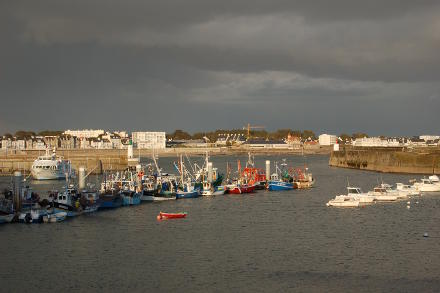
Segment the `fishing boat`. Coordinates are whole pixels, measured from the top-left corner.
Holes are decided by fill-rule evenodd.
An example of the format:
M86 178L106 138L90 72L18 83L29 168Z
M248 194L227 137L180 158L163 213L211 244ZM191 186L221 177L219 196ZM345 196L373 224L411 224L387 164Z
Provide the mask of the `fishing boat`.
M73 185L70 185L63 190L65 191L52 193L49 196L55 211L65 211L68 217L73 217L82 214L83 210L83 206L80 201L80 196L77 190Z
M154 201L154 197L157 193L158 192L157 187L156 180L154 176L147 176L143 175L141 179L142 189L140 193L141 193L141 201L144 202L152 202Z
M245 167L242 172L241 177L246 181L249 186L253 186L255 191L256 190L261 190L266 188L266 180L267 180L265 172L262 168L256 168L255 165L254 157L252 156L250 152L248 154L248 160Z
M190 180L187 180L189 181L183 183L183 188L178 188L176 192L176 199L193 198L198 198L200 194L200 190L195 188L195 183Z
M232 194L238 194L251 193L255 191L256 186L251 186L247 184L240 184L236 183L238 184L230 184L225 186L227 193Z
M99 196L100 204L99 209L112 209L117 208L121 206L123 201L120 192L120 187L113 179L113 174L108 175L106 171L104 174L104 180L101 184L101 189L100 187Z
M336 196L335 198L329 201L326 205L330 207L359 207L360 205L360 200L352 196Z
M83 213L89 213L96 212L99 208L101 203L98 192L93 190L82 190L80 193L80 205L81 203L83 209Z
M120 207L122 204L122 198L119 192L120 191L116 192L109 190L103 193L100 193L99 198L101 203L99 207L99 209L112 209Z
M202 190L206 188L206 186L204 186L206 182L210 182L210 184L209 188L212 188L211 187L215 189L221 185L223 181L223 175L218 172L218 168L214 167L212 162L209 162L209 157L208 153L206 153L204 165L200 168L196 163L195 166L195 187L200 189ZM220 190L222 189L221 187Z
M214 187L210 182L203 182L203 188L201 191L201 195L205 196L209 196L224 195L226 191L226 188L223 186L218 186Z
M277 163L275 163L275 166L276 172L271 175L269 180L267 184L267 189L270 191L282 191L293 190L295 187L293 183L293 179L290 180L290 177L288 173L285 169L287 165L284 159L282 165L281 163L282 168L279 168Z
M158 220L168 219L185 218L187 214L188 213L182 212L184 213L168 213L160 212L158 216L157 217Z
M158 181L158 191L156 195L154 197L154 201L158 201L175 200L176 198L177 185L176 178L175 176L167 173L164 173L160 175L162 176L158 176L157 183Z
M301 189L307 189L312 187L315 182L315 181L313 177L311 172L310 174L308 167L304 167L304 171L300 169L299 168L293 171L293 180L294 188Z
M188 191L184 191L178 190L176 193L176 199L194 198L198 198L200 194L199 190Z
M175 162L174 166L178 171L180 175L180 181L177 188L176 195L176 199L194 198L198 198L200 194L200 188L196 188L196 182L192 179L195 177L191 173L186 167L183 160L183 155L180 155L180 160L178 166Z
M279 176L277 173L273 173L271 176L269 182L268 180L267 189L270 191L281 191L292 190L295 188L294 187L293 183L280 180Z
M123 205L125 206L134 205L139 205L141 202L141 194L131 190L127 189L120 191L123 201Z
M54 148L51 155L49 149L46 149L45 155L38 157L33 163L31 167L31 173L34 179L39 180L64 179L66 175L70 177L73 173L70 161L66 160L61 157L56 155L56 149Z

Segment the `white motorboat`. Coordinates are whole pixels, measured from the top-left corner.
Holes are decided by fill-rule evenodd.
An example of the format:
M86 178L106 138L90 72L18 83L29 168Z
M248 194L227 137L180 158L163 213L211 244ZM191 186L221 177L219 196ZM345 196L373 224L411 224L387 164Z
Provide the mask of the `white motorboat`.
M376 201L395 201L398 199L399 195L396 193L387 191L387 188L386 188L382 186L378 186L373 189L374 190L369 192L370 195L374 196Z
M396 190L397 190L401 193L406 193L407 196L417 196L421 195L420 191L417 190L414 186L401 183L396 183Z
M349 196L354 197L354 198L359 200L359 202L364 204L368 203L372 203L375 199L376 198L368 193L363 193L360 187L347 187L347 195L339 195L342 196Z
M432 175L427 178L430 180L435 184L439 184L440 182L440 180L438 176L436 175Z
M339 207L359 207L360 203L359 199L356 198L352 196L342 195L344 196L337 196L333 199L329 201L326 205L328 206Z
M403 199L408 197L408 193L397 189L393 189L391 185L384 183L383 182L380 186L384 188L388 194L397 196L397 199Z
M64 179L67 173L68 178L72 175L71 163L67 160L65 160L61 157L56 155L55 148L51 154L49 153L49 149L46 149L46 154L37 158L33 163L31 169L31 173L34 179L39 180Z
M428 178L424 178L419 182L414 183L414 186L418 191L423 192L440 192L440 184L434 182Z
M60 211L58 212L48 213L47 215L43 216L43 222L45 223L49 223L60 222L65 220L67 216L67 212Z

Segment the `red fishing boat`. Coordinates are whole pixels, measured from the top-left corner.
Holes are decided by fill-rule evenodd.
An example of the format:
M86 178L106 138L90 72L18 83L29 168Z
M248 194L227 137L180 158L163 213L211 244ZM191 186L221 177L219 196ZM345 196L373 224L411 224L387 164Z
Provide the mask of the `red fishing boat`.
M242 192L239 186L235 184L229 184L231 185L226 185L227 191L227 193L232 194L241 194Z
M228 193L233 194L237 194L250 193L254 192L255 188L255 186L253 186L246 184L241 185L239 184L230 184L232 185L227 185L228 191Z
M166 213L160 212L158 216L157 217L158 220L167 219L184 218L185 218L187 214L186 212L182 213Z
M252 193L254 189L265 189L266 185L266 180L267 180L265 172L266 171L261 168L256 168L255 165L253 158L249 152L248 154L249 158L247 163L246 164L246 168L244 168L241 174L241 176L249 186L253 186ZM241 169L241 166L238 168Z

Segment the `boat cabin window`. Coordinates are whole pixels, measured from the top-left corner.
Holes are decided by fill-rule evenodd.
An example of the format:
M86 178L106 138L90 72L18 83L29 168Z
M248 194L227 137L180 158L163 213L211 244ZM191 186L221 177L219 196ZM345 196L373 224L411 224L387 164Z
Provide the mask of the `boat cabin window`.
M348 188L348 193L359 194L361 193L359 189L357 188Z

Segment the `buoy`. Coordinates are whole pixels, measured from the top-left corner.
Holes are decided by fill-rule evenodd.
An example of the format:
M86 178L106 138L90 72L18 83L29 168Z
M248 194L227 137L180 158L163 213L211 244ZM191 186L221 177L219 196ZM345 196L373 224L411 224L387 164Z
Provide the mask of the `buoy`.
M416 205L417 204L420 202L416 201Z
M428 237L428 233L426 231L423 235L423 237Z
M410 202L410 201L408 201L407 203L409 206Z
M411 206L407 205L407 209L410 209L410 207Z

